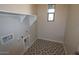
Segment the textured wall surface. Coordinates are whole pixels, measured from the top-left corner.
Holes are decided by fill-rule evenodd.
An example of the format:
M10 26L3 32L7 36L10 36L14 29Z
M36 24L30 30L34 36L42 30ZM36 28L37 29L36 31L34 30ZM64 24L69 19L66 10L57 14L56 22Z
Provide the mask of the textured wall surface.
M70 54L74 54L77 50L78 48L78 52L79 51L78 47L79 49L79 5L70 5L69 8L68 12L69 10L68 14L69 12L68 17L66 29L66 30L65 34L66 32L65 39L65 45L67 49L69 55Z
M65 41L64 40L64 35L66 22L67 16L67 6L65 5L56 5L55 19L55 21L53 22L47 22L47 5L43 4L45 5L38 5L38 13L37 11L38 16L37 14L38 18L37 16L38 22L38 38L43 39L51 40L61 42Z

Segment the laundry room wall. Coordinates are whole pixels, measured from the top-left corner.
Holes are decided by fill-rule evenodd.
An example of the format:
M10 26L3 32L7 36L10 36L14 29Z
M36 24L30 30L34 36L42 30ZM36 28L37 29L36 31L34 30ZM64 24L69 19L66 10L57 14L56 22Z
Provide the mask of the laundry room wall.
M64 40L65 44L65 45L67 49L68 54L75 54L77 50L79 53L79 5L77 4L75 5L71 4L73 5L69 5L68 12L68 17L66 29L65 36L65 42Z
M1 4L0 6L0 10L3 11L4 11L3 15L1 12L0 15L1 13L0 18L0 54L20 54L24 53L24 47L25 49L24 45L23 41L24 42L21 37L21 36L25 36L23 37L27 36L27 33L26 33L28 29L29 24L30 22L29 23L30 20L31 19L31 20L32 22L34 18L31 18L31 17L32 16L37 14L36 13L36 7L35 6L37 5L29 5L25 4L23 5L11 4L13 5L5 4ZM2 43L1 39L2 41L2 37L9 36L7 35L12 35L13 36L12 40L11 40L6 43ZM18 14L17 16L15 13L20 13L24 14L22 13L26 14L26 16L27 17L23 18L24 16ZM8 11L13 13L15 14L10 14L6 13L5 15L5 10L6 11L8 12ZM22 22L21 19L24 19ZM34 31L33 29L32 33ZM28 15L29 15L31 15L29 16ZM29 17L30 18L29 20ZM29 30L30 32L30 29Z
M48 22L47 19L47 14L48 10L47 6L49 5L46 4L39 4L37 10L38 8L37 13L38 18L37 16L38 22L37 22L38 24L37 28L38 26L38 38L41 39L49 40L54 41L60 42L64 42L64 36L66 23L67 17L67 13L68 9L67 11L67 5L62 5L64 4L60 5L62 4L57 4L55 8L56 8L55 17L55 18L54 22Z

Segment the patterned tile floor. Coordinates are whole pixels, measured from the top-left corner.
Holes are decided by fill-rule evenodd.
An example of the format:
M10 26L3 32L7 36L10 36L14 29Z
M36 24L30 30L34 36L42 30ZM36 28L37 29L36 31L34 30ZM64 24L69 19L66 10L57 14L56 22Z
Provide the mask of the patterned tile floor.
M63 44L55 42L53 42L45 40L37 39L39 40L36 40L32 46L23 54L28 55L65 55L64 47Z

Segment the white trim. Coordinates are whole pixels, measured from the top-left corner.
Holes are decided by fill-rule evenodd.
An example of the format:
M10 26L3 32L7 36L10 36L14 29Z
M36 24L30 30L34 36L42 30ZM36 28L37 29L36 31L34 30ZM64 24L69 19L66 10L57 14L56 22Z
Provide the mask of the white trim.
M50 39L46 38L38 37L38 39L46 40L51 41L52 41L64 44L64 42L55 40Z
M37 17L36 16L26 12L18 11L12 11L0 10L0 12L13 14L25 15L29 15L33 16Z

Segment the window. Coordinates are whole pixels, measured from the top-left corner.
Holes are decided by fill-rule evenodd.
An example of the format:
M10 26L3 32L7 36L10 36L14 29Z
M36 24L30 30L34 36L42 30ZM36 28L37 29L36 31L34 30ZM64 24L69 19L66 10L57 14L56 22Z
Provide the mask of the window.
M51 4L48 4L48 21L54 21L55 11L55 5Z

